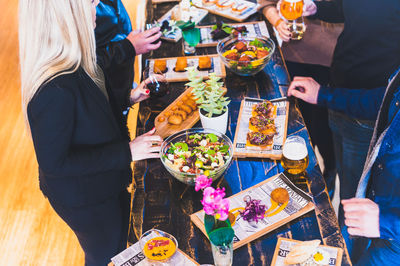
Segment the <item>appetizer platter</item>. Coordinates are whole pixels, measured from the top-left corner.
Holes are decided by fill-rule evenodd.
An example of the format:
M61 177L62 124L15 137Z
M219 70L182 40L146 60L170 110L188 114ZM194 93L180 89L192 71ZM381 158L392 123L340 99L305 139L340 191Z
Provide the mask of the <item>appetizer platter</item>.
M195 47L211 47L216 46L220 40L225 38L231 35L236 36L240 34L242 35L259 36L263 36L270 37L265 21L256 21L254 22L239 23L229 24L223 24L222 22L218 22L216 25L202 26L197 26L200 30L200 43Z
M214 73L220 77L225 77L226 75L224 64L221 61L221 60L217 54L214 55L196 56L174 57L168 58L150 59L146 60L146 66L149 67L149 74L158 73L163 73L165 77L168 82L177 82L188 81L188 75L186 67L195 66L199 70L199 74L204 78L208 78L209 73Z
M310 196L292 184L290 180L283 174L279 174L256 185L238 193L228 198L230 204L229 219L235 234L233 245L234 250L264 235L314 209L315 207ZM204 218L205 212L202 210L191 215L192 222L207 236L204 225Z
M341 248L323 245L320 244L321 240L300 241L291 239L283 238L278 238L278 240L271 265L272 266L304 265L310 266L329 265L333 265L340 266L342 261L343 250Z
M152 4L166 3L169 2L178 2L181 0L152 0Z
M289 107L289 103L286 98L274 99L269 101L267 100L246 97L241 103L234 141L234 156L239 157L255 157L277 159L281 159L283 144L286 141Z
M240 22L244 21L246 19L253 14L257 12L258 4L251 2L243 0L203 0L194 2L197 7L202 8L206 10L211 13L224 17Z
M171 9L160 18L157 22L156 26L160 26L163 34L161 39L168 41L174 42L178 42L182 37L182 33L180 29L175 25L177 21L182 20L181 15L180 5L178 4ZM190 19L197 25L208 13L208 11L203 9L197 8L195 6L191 6L188 12L190 15Z
M167 137L177 132L182 130L191 128L198 122L200 118L196 103L191 92L192 88L188 88L173 102L156 117L154 123L156 130L155 134L159 135L163 138ZM225 92L226 95L227 89L223 88Z

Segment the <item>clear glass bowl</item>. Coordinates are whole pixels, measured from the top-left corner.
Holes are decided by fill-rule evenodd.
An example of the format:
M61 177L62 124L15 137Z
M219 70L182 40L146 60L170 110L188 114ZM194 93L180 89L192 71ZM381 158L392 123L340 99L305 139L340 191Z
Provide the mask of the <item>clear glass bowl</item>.
M161 146L160 158L164 166L172 176L173 176L178 180L186 184L194 186L196 178L196 174L181 172L171 168L166 162L166 160L162 155L166 154L171 142L174 143L186 140L187 135L188 136L196 134L205 134L212 133L224 140L225 144L229 146L229 158L226 160L224 165L210 172L209 179L210 177L214 181L220 177L225 171L229 166L232 159L233 151L233 145L230 139L226 135L211 129L197 128L194 128L180 131L172 135L165 139Z
M270 38L250 36L239 36L235 37L228 37L220 41L217 46L217 51L222 61L228 69L241 76L251 76L256 74L262 70L271 58L275 50L275 44ZM250 65L246 67L239 65L238 61L226 58L222 55L229 50L239 41L251 41L256 38L262 42L264 46L270 48L269 54L265 57L260 59L256 59L251 61L243 61L240 63L247 63Z
M175 244L176 248L174 253L168 258L164 260L154 260L147 257L146 258L146 259L153 264L150 265L164 265L164 263L169 261L174 255L178 249L178 243L175 237L170 234L160 230L156 229L151 229L142 234L142 235L139 240L139 245L144 255L145 255L144 248L145 248L145 244L150 240L156 237L163 237L167 238L173 242Z

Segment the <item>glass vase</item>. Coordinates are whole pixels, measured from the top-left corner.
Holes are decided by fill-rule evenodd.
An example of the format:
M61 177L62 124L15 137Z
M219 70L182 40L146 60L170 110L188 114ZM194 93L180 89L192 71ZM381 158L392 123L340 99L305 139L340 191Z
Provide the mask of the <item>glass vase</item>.
M214 245L214 244L210 242L215 266L230 266L232 265L233 257L233 241L226 245Z

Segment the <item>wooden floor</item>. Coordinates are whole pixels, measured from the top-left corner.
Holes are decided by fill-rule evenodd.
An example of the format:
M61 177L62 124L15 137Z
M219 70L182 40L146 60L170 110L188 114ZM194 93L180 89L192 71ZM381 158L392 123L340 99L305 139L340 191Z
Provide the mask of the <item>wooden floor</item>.
M55 213L40 191L38 185L37 163L30 138L26 132L21 113L20 96L20 88L18 58L18 24L17 17L18 1L0 0L0 9L3 13L0 17L0 133L0 255L1 265L83 265L84 255L75 236L67 226ZM136 15L138 5L142 5L141 0L123 0L126 7L132 18L132 22L136 28ZM143 16L144 12L137 13Z

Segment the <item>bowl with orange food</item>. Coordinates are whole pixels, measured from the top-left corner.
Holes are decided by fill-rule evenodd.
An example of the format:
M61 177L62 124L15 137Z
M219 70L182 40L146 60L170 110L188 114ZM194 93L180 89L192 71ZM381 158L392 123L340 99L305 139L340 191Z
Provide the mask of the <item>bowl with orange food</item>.
M256 74L262 70L271 58L275 50L275 43L269 38L257 36L239 36L226 38L220 41L217 46L217 51L222 61L228 69L241 76L251 76Z
M139 240L139 244L146 259L153 265L164 265L163 263L169 262L176 252L178 248L178 243L175 237L163 231L156 229L151 229L142 234Z

